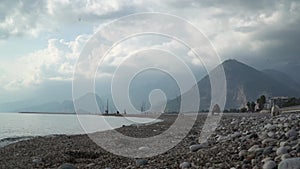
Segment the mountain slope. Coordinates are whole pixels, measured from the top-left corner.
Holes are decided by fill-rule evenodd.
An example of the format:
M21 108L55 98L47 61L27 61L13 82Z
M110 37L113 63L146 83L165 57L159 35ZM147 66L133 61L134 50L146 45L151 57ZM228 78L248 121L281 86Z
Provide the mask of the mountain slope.
M267 70L262 70L262 72L268 75L279 82L284 84L284 85L288 86L293 89L298 91L299 93L300 91L300 84L295 81L297 80L295 80L291 77L284 73L283 72L271 69L265 69Z
M243 63L239 62L235 60L227 60L222 63L225 72L227 85L227 91L226 108L239 108L245 105L247 101L255 101L259 96L263 94L267 96L300 96L299 92L289 86L279 82L267 74L257 70ZM208 109L210 105L210 94L211 88L209 78L209 76L207 75L197 83L199 89L201 100L200 110ZM175 99L168 102L167 107L168 111L178 111L178 104L180 97ZM212 71L213 72L220 68L220 65Z

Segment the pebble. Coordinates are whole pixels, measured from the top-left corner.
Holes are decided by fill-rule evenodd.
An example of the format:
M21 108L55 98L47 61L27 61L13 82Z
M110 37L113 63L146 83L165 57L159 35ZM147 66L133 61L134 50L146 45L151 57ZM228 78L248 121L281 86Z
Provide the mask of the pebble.
M289 138L291 137L295 137L298 136L298 132L294 129L290 129L289 131L285 133L285 136Z
M245 157L247 155L247 151L245 150L241 150L238 155L240 156L238 157Z
M268 161L266 161L263 166L262 168L265 169L275 169L277 165L276 164L274 161L270 160Z
M276 143L278 141L276 139L268 138L264 139L262 142L262 144L266 144L267 145Z
M263 152L264 155L268 155L272 153L273 151L273 147L271 146L267 147L266 147Z
M290 159L286 159L279 163L279 165L278 169L300 169L300 158L288 158Z
M136 166L143 166L148 164L148 160L144 159L137 159L136 162Z
M62 164L62 165L57 168L59 169L77 169L75 166L69 163L64 163L66 164Z
M189 147L192 152L195 152L199 150L199 149L206 148L208 147L208 143L201 143L203 144L198 144L192 145Z
M185 162L181 163L179 167L182 169L185 169L191 167L191 164L188 162Z
M278 156L284 154L286 154L288 151L289 150L285 147L279 147L276 152L276 156L277 154Z
M291 157L289 154L283 154L281 157L281 159L282 161Z
M38 164L42 163L43 159L42 161L42 158L35 158L31 161L34 163Z

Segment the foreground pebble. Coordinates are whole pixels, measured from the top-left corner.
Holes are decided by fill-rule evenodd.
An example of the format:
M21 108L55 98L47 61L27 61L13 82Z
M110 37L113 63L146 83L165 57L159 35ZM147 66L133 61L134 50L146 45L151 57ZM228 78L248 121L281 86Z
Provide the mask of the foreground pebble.
M179 167L182 169L185 169L190 167L192 165L188 162L185 162L181 163Z
M267 160L263 166L263 169L275 169L277 165L276 164L274 161L270 160L268 162Z
M77 169L75 166L69 163L64 163L66 164L62 164L58 169Z
M289 158L291 159L286 159L282 161L279 165L278 169L300 169L300 158Z

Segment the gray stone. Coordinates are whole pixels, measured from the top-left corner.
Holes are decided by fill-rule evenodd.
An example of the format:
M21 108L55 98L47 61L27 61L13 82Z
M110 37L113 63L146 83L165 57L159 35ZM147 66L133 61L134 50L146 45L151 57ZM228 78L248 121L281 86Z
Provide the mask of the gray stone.
M264 150L264 148L260 148L259 145L253 145L252 147L248 149L248 152L252 152L256 153L259 152L263 152Z
M263 127L266 129L269 130L273 130L277 127L276 126L269 123Z
M233 139L241 136L241 133L240 132L236 132L234 133L229 137L233 138Z
M247 151L245 150L241 150L239 153L239 157L245 157L247 155Z
M34 163L38 164L42 163L43 159L42 161L42 158L41 158L37 157L39 158L35 158L31 161Z
M273 151L273 147L271 146L264 148L263 154L266 155L268 155L272 153Z
M300 159L299 157L297 158L292 158L286 159L281 162L280 163L278 169L300 169Z
M277 156L288 153L288 149L285 147L279 147L276 151L276 155L279 155Z
M268 137L273 138L275 134L275 133L271 131L272 132L268 132L267 136L268 134Z
M57 168L59 169L77 169L74 165L69 163L64 163L66 164L62 164L62 165Z
M198 144L192 145L189 147L192 152L195 152L199 150L199 149L206 148L208 147L208 143L201 143L203 144Z
M298 132L294 129L290 129L289 131L285 133L286 137L294 137L298 136Z
M182 169L185 169L191 167L191 164L188 162L185 162L181 163L179 167Z
M262 144L267 144L267 145L276 143L278 141L276 139L268 138L266 140L265 138L262 142Z
M136 166L143 166L148 164L148 160L144 159L137 159L136 162Z
M282 161L291 157L289 154L283 154L281 157L281 159Z
M263 169L275 169L277 165L276 164L274 161L270 160L268 161L266 161L263 166Z

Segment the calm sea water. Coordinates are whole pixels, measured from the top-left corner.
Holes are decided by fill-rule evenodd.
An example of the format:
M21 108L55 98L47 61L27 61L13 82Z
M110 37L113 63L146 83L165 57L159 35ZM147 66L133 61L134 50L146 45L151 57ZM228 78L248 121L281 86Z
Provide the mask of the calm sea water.
M12 142L15 142L21 139L25 139L29 136L42 136L60 134L65 134L69 135L76 134L92 133L92 132L108 130L120 127L123 125L129 125L139 123L146 123L155 122L155 120L147 118L121 117L106 116L90 115L82 115L52 114L32 114L10 113L0 113L0 147L8 144Z

